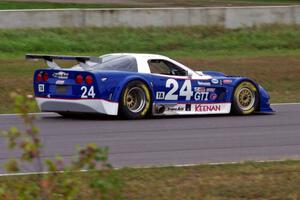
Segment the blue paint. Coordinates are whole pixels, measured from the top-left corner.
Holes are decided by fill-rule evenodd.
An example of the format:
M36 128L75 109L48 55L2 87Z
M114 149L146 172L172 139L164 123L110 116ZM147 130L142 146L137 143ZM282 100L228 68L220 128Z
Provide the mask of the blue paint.
M193 80L169 76L131 72L111 71L81 71L63 70L43 69L35 70L34 77L39 73L47 72L49 76L49 80L47 82L43 81L39 82L34 78L33 84L34 88L35 97L46 97L50 95L51 98L72 99L80 99L82 94L82 86L86 86L88 89L92 86L94 87L95 95L94 99L102 99L114 102L119 102L123 90L127 83L134 80L139 80L145 83L149 89L151 94L153 103L217 103L232 102L233 94L235 87L242 81L251 81L258 88L260 100L259 105L259 111L264 112L273 112L270 106L269 101L270 98L266 90L249 78L241 77L226 76L224 73L207 71L203 73L209 75L218 80L218 83L214 84L210 80ZM194 94L190 100L186 100L186 97L179 95L180 90L186 80L190 80L193 92L195 94L195 88L205 91L209 90L208 99L204 99L196 100ZM172 100L156 99L157 92L163 92L167 94L171 88L166 88L166 81L169 79L175 79L178 84L178 88L173 94L178 96L178 100ZM79 84L75 83L75 77L79 74L85 78L88 74L92 76L94 80L93 84L90 86L85 83ZM70 86L71 89L64 94L57 94L56 89L56 84L58 80L64 80L64 86ZM67 79L53 77L53 73L61 72L62 71L68 73L69 75ZM45 92L38 92L38 84L44 84ZM218 98L214 99L209 98L211 94L216 94ZM231 83L223 84L226 82L230 82ZM94 98L88 97L89 100Z

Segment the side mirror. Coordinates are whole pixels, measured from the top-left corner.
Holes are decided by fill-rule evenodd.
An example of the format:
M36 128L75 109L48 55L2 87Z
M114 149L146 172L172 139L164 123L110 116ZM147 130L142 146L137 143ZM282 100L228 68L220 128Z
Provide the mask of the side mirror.
M192 71L188 71L187 73L188 77L192 78L191 77L193 76L193 72Z

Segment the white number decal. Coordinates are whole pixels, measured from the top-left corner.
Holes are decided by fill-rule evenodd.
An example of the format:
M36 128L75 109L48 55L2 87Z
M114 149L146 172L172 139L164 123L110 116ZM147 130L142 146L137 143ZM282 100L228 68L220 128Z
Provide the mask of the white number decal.
M176 94L174 94L178 89L179 88L178 83L175 79L168 79L166 83L166 88L171 88L171 90L166 94L165 99L166 100L178 100L178 95ZM193 95L192 87L191 82L191 80L185 80L185 81L182 86L180 90L179 95L179 96L183 96L186 97L186 100L191 100L191 98Z
M82 98L88 98L87 94L86 96L87 91L87 87L86 86L82 86L81 89L82 92L83 90L81 97Z
M89 96L93 98L95 98L95 95L94 88L92 85L88 93L88 97Z
M180 91L179 95L181 96L185 96L186 98L186 100L191 100L191 98L193 95L192 87L191 84L191 80L186 80L180 90Z
M82 98L86 98L90 97L94 98L95 96L94 88L92 85L91 87L88 91L88 88L86 86L82 86L81 89L82 92L83 90L81 97Z
M170 88L172 84L173 86L170 91L166 94L165 99L168 100L176 100L178 99L178 95L174 94L178 89L178 82L174 79L168 79L166 83L166 88Z

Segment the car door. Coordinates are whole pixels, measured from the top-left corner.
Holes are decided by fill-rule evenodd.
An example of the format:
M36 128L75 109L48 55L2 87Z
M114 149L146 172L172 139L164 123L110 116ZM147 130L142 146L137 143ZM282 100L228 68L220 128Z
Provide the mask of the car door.
M185 104L193 100L192 81L188 76L188 72L175 64L169 61L161 59L153 59L148 61L149 66L152 76L154 93L155 95L153 99L155 105L154 112L159 113L164 113L181 112L186 111Z
M217 102L218 94L216 93L217 87L216 81L214 85L211 78L206 76L195 75L195 76L188 75L188 72L179 66L172 62L167 60L159 59L153 59L148 61L149 66L152 76L154 93L155 95L153 99L154 105L154 114L197 114L213 112L217 112L222 108L218 104L217 107L211 103Z

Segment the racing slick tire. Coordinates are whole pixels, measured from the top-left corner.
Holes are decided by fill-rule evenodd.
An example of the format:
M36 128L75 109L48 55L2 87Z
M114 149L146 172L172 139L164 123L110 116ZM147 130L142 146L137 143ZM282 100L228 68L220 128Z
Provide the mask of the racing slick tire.
M68 112L58 112L56 113L60 115L64 118L76 118L77 117L78 119L79 114Z
M254 84L248 81L243 81L235 88L233 96L233 100L232 111L234 114L243 115L247 115L251 114L256 111L259 103L259 96L258 91Z
M133 81L129 82L123 90L121 96L119 104L119 111L120 115L126 118L133 119L139 119L143 118L149 114L151 109L150 110L151 104L151 96L150 92L148 88L143 82L136 80L137 81Z

